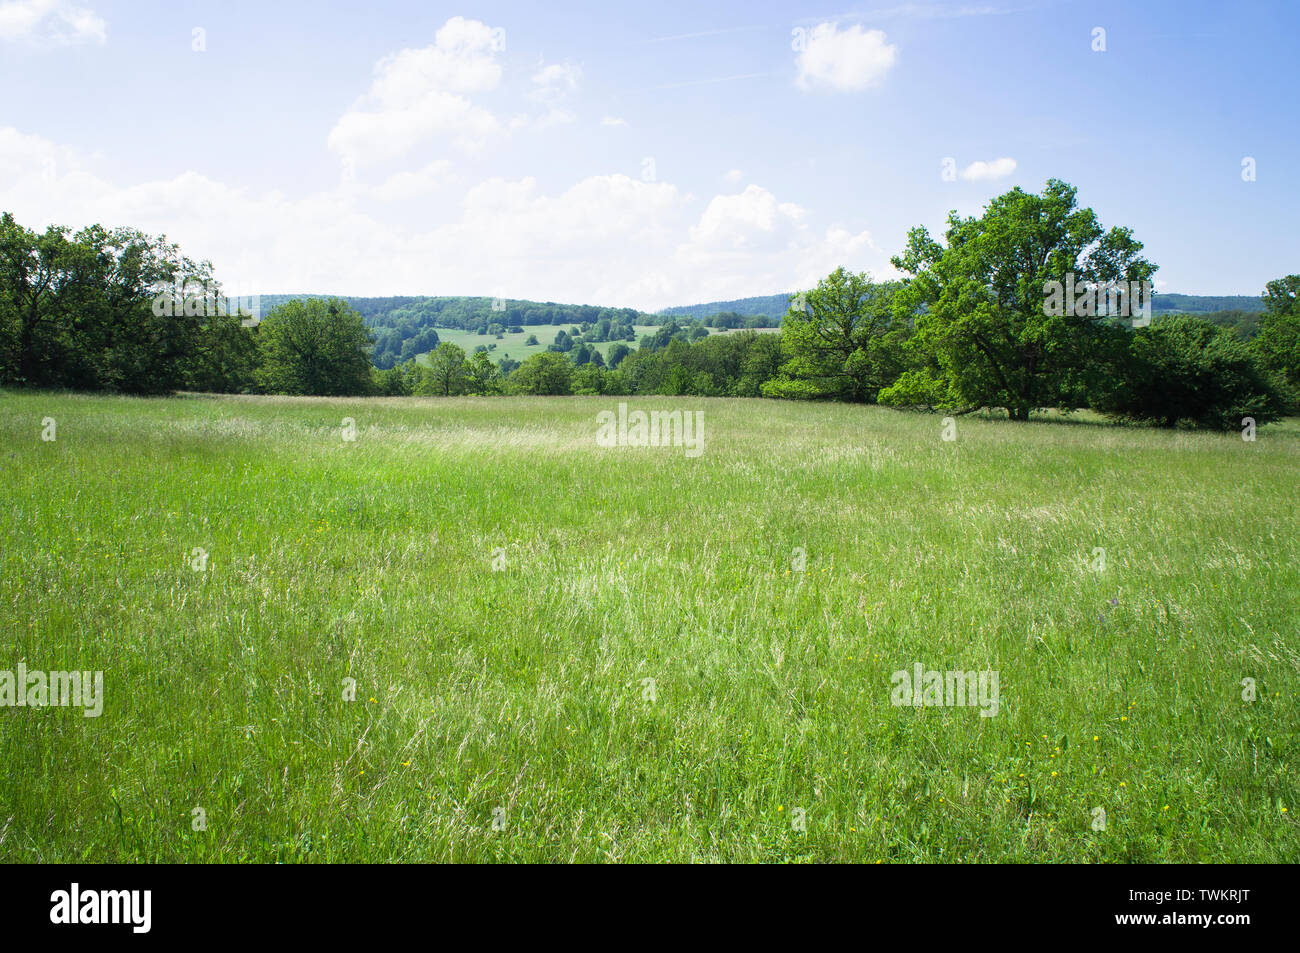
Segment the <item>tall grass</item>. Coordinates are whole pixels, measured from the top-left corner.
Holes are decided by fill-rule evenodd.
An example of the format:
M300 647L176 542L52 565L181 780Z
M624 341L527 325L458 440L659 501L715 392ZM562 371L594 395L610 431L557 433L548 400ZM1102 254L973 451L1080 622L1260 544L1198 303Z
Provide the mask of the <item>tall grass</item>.
M12 392L0 395L0 669L103 670L104 714L92 719L71 708L0 708L0 859L11 861L1298 861L1300 723L1300 432L1293 421L1259 430L1259 439L1048 421L957 420L956 441L942 441L939 418L842 405L689 398L300 399L181 397L164 401ZM706 449L597 447L595 415L625 399L636 409L703 409ZM1000 711L890 705L892 671L924 668L998 671ZM56 420L57 440L40 439L45 417Z

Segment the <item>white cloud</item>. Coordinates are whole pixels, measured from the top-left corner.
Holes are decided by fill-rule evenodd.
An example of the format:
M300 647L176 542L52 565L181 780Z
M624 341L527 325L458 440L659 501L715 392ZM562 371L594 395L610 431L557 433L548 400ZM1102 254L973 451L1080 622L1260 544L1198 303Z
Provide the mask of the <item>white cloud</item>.
M796 54L796 84L803 90L823 89L846 91L862 90L879 83L897 61L897 47L887 43L884 32L877 30L864 30L860 25L854 25L841 32L835 23L821 23L802 37L803 49Z
M548 106L548 111L536 120L537 127L542 128L576 121L576 116L562 105L578 88L581 76L580 68L570 63L543 65L530 77L533 87L528 98Z
M715 196L672 257L672 269L659 292L673 298L673 303L738 297L811 286L840 264L862 271L871 265L888 270L868 231L854 233L840 226L832 226L819 233L807 223L808 212L797 204L779 202L772 192L752 184L739 194Z
M960 172L960 178L969 181L991 181L1007 177L1016 171L1017 163L1015 159L1008 157L1000 157L989 162L979 161L973 162Z
M726 182L734 184L738 183L744 178L744 173L739 169L731 169L725 173L723 177Z
M451 163L446 160L436 160L417 170L394 173L378 186L370 187L364 190L380 201L391 202L408 200L426 196L436 191L448 182Z
M805 209L753 184L740 192L697 200L669 182L647 182L621 174L590 176L559 190L544 190L535 178L488 179L457 195L446 159L392 175L375 187L345 181L333 189L292 197L276 191L259 193L189 171L161 180L120 187L94 172L94 162L40 137L0 127L0 206L30 228L42 228L49 223L127 225L174 240L190 258L211 260L231 291L243 294L294 291L348 294L499 294L510 297L652 308L808 287L839 264L859 270L884 264L868 233L840 227L814 228Z
M577 90L581 76L580 68L570 63L543 65L531 78L534 88L531 97L540 101L547 101L564 96Z
M690 228L691 241L699 247L742 249L784 240L784 226L798 222L804 215L804 210L792 203L779 203L771 192L756 185L750 185L741 193L734 195L720 195L713 198L703 213L698 224Z
M628 123L625 119L610 116L604 116L600 121L600 125L608 127L628 127Z
M68 45L83 42L93 42L103 45L106 41L106 22L91 9L75 5L67 0L8 0L0 3L0 40L21 40L37 45Z
M329 148L357 167L403 156L422 143L436 137L445 137L461 150L473 152L501 129L501 124L489 111L475 104L464 94L492 90L500 83L501 68L494 55L503 47L501 32L480 22L455 16L436 32L434 45L418 49L406 49L379 60L371 87L338 121L327 137Z

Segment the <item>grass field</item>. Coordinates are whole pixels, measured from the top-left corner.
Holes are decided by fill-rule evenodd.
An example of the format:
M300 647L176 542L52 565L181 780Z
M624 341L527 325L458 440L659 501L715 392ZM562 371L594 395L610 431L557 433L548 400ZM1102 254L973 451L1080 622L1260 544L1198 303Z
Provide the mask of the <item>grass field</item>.
M574 325L569 324L526 326L523 333L507 333L499 340L493 335L481 335L474 331L437 328L439 341L454 343L471 356L479 345L497 345L490 353L494 361L507 356L514 360L521 361L534 354L545 352L560 330L570 331ZM637 341L623 343L634 350L641 336L656 332L658 327L635 325ZM601 351L602 357L607 357L610 348L617 342L601 342L591 346ZM532 335L536 336L539 344L526 346L524 342ZM422 363L428 363L427 353L417 358Z
M514 360L521 361L534 354L545 352L560 330L571 331L573 324L525 326L523 333L507 333L499 341L495 336L454 329L437 328L439 341L454 343L471 356L478 346L495 344L496 348L491 353L494 362L508 356ZM656 332L659 326L634 325L637 341L621 341L635 351L641 337ZM603 358L607 358L610 350L618 341L596 343L591 346L601 352ZM536 336L539 344L526 346L524 342L532 335ZM723 329L709 328L710 334L733 333ZM419 363L428 364L428 353L418 356ZM765 331L775 332L780 329L761 329Z
M629 398L632 408L703 410L705 451L596 446L596 413L617 408L609 398L324 399L183 397L157 400L0 393L0 669L103 670L103 714L56 707L0 709L0 859L8 861L1300 861L1300 430L1295 421L1260 429L1258 440L1057 420L1026 424L961 417L947 443L938 418L853 406L717 399ZM891 672L924 668L998 671L1000 709L891 706ZM1243 678L1256 679L1256 700L1243 700Z

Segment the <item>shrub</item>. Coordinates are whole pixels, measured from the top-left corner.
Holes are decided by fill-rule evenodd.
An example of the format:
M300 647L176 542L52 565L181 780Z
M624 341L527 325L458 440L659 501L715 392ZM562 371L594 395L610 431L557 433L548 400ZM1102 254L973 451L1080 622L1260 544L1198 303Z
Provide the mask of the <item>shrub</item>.
M1119 380L1094 401L1094 406L1116 418L1151 422L1170 428L1181 422L1214 429L1229 430L1240 428L1244 417L1253 417L1257 424L1280 418L1285 406L1278 380L1260 364L1255 350L1232 331L1189 316L1176 316L1135 331L1122 363Z

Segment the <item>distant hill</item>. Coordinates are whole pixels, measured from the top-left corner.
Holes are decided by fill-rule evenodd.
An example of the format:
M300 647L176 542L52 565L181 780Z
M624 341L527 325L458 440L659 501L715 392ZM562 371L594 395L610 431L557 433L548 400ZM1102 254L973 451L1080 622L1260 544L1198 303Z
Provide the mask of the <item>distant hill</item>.
M1260 296L1210 296L1188 295L1170 293L1166 294L1157 293L1153 297L1153 310L1158 311L1173 311L1189 313L1228 311L1261 312L1265 309Z
M663 309L658 314L665 316L701 319L723 313L733 313L748 317L761 315L776 318L782 317L788 309L788 303L791 293L778 294L725 301L719 301L702 304L671 307Z
M435 328L485 332L495 324L504 329L544 325L608 325L599 332L599 340L631 339L635 325L658 325L658 317L634 309L466 296L423 297L419 296L369 297L340 296L360 313L376 339L372 359L377 367L387 368L430 350L440 342ZM326 296L306 294L263 294L260 301L262 315L286 301Z
M721 313L735 313L745 316L764 315L776 318L782 317L787 312L790 293L665 308L658 313L665 316L703 319ZM1200 313L1230 311L1253 313L1263 311L1262 299L1257 296L1205 296L1170 293L1158 293L1153 296L1153 310L1160 312Z
M599 340L622 340L637 326L662 324L670 319L686 323L697 321L722 328L777 327L788 309L789 293L666 308L654 315L634 309L471 296L444 296L342 297L360 313L375 335L374 363L382 369L430 350L438 344L437 328L485 332L495 324L504 329L544 325L599 325L607 320L608 326L600 331ZM1201 315L1214 322L1234 326L1247 337L1254 334L1256 321L1251 318L1264 309L1259 297L1156 294L1152 306L1157 313L1183 312ZM263 294L260 301L262 314L287 301L323 296L308 294Z
M467 329L474 329L478 323L494 323L527 325L595 322L604 317L633 318L640 324L658 323L647 319L653 316L635 309L524 300L469 296L417 296L363 297L342 295L344 299L370 323L389 324L388 317L399 312L409 316L436 317L440 326ZM261 294L261 305L263 313L286 301L330 296L315 294Z

